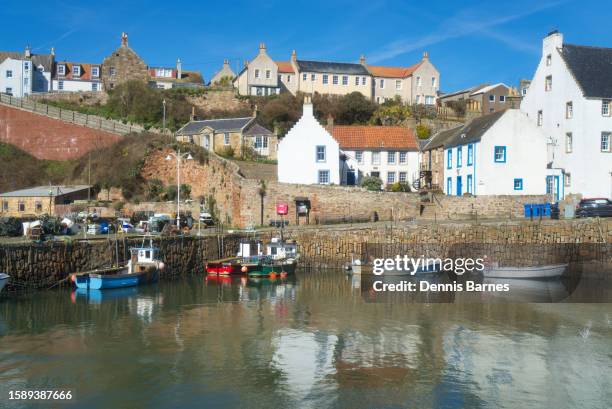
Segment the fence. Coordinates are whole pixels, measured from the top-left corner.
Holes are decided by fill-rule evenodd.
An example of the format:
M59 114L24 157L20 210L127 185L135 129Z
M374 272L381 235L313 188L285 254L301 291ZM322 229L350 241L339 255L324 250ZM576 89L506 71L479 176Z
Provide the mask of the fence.
M120 135L125 135L134 132L141 132L145 130L142 126L130 124L125 124L119 121L107 119L94 115L83 114L75 111L60 108L26 99L14 97L4 94L0 94L0 103L11 106L71 123Z

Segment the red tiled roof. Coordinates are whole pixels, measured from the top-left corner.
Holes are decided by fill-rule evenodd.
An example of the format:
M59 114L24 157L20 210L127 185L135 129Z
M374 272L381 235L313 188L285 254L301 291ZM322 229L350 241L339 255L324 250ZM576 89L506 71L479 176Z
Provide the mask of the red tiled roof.
M422 64L421 62L409 67L398 67L376 66L367 66L368 70L372 73L372 75L377 77L396 78L404 78L409 76Z
M295 72L293 67L291 63L287 61L277 61L275 62L278 67L278 72L281 73L293 73Z
M95 81L100 80L101 74L101 64L78 63L68 62L59 62L55 65L65 65L65 75L61 76L59 75L56 67L55 78L62 80L62 79L69 80L87 80L85 81L93 80ZM81 70L81 75L73 78L73 66L79 66ZM98 67L98 76L95 78L91 76L91 67Z
M382 149L386 149L390 148L408 150L417 150L417 141L413 129L399 126L343 126L335 125L326 129L328 129L339 144L340 148Z

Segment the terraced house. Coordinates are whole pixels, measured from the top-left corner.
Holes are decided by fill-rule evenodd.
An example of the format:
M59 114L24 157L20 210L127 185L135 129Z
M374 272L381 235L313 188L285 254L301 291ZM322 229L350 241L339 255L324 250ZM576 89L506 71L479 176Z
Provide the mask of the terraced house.
M98 91L102 91L103 87L101 77L101 64L97 64L61 61L56 63L53 79L53 89L59 92Z
M289 92L295 95L297 92L336 95L346 95L357 91L368 98L381 103L389 99L400 98L404 103L433 105L436 101L441 76L429 59L429 55L425 52L422 60L418 63L408 67L371 66L366 64L365 56L361 56L358 63L306 60L298 59L296 51L292 52L290 61L274 61L268 54L264 44L260 44L259 53L253 61L248 62L234 80L234 85L241 95L258 95L262 96L273 95L283 92Z
M23 97L38 92L48 92L52 90L51 76L54 63L54 51L52 48L50 54L34 54L28 46L24 52L0 52L0 92L9 95L17 97Z

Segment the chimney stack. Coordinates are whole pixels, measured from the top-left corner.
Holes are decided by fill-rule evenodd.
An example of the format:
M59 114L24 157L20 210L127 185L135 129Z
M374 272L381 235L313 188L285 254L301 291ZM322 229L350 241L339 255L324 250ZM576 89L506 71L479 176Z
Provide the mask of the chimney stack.
M295 63L297 61L297 57L296 50L293 50L291 56L291 61Z
M190 120L193 121L196 119L195 116L195 106L192 106L191 117L190 115Z
M27 46L26 46L24 54L25 58L31 58L31 49L29 45Z
M246 59L244 62L244 67L248 67L249 63L248 59L247 61Z
M252 117L257 118L258 114L258 107L256 103L254 106L253 113Z
M330 130L333 129L334 125L334 118L330 113L327 118L327 126Z
M225 66L223 67L229 67L229 61L228 59L224 59L223 65Z
M359 60L361 65L365 66L366 64L366 59L364 55L362 55L360 56L360 60Z
M128 45L128 36L126 32L122 32L121 37L121 46L123 47L127 47Z
M428 51L424 51L423 56L423 60L425 60L429 59L429 56Z
M51 47L50 51L50 55L53 56L55 56L55 48L53 47Z
M182 77L182 64L180 58L178 58L177 61L176 65L177 75L177 79L181 79Z
M259 48L259 53L261 54L265 54L266 52L266 48L265 43L261 42L263 43L260 43Z

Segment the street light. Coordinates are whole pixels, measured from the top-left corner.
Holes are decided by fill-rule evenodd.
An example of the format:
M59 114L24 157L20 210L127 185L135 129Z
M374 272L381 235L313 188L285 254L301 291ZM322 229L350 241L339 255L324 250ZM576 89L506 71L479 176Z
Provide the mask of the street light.
M169 161L175 158L177 162L177 208L176 225L180 230L180 166L182 160L192 160L193 158L190 152L185 153L181 153L180 148L177 152L171 152L166 156L165 160Z
M166 125L166 102L165 97L162 102L163 106L163 132L165 135Z

